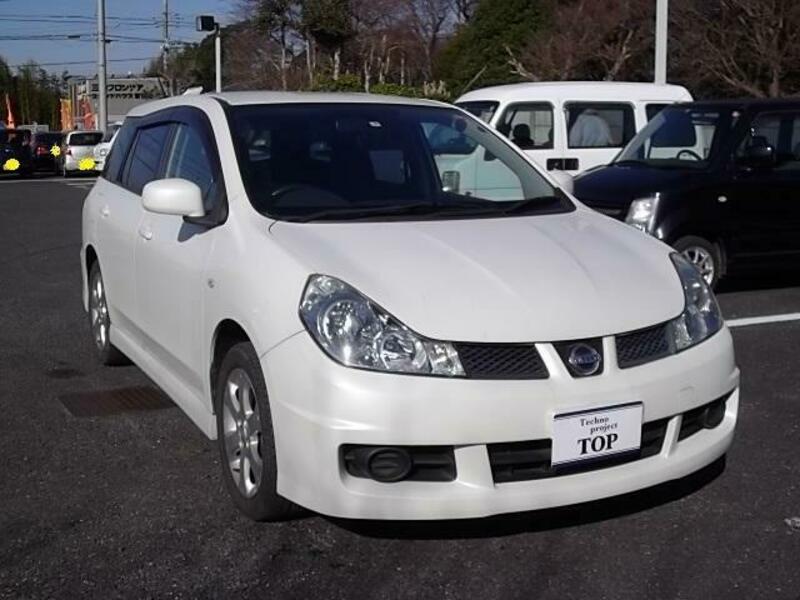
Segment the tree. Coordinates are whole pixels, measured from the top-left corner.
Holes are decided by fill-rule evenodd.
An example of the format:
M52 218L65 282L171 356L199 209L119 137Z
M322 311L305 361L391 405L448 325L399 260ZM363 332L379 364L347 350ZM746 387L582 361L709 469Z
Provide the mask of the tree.
M301 8L297 0L248 0L255 12L253 19L259 31L266 33L268 37L278 49L278 56L277 60L270 58L270 63L275 66L280 76L282 90L288 90L288 73L291 61L295 58L296 34L300 20Z
M553 0L550 4L546 26L540 29L517 51L508 45L505 49L510 65L520 78L532 80L588 80L651 79L654 13L652 0L574 0L557 2Z
M341 68L341 55L344 44L354 36L351 5L350 0L302 0L302 11L301 26L304 31L331 56L333 80L338 80Z
M452 5L455 12L456 19L461 23L466 23L472 18L475 9L478 3L478 0L453 0Z
M425 58L425 79L432 79L434 58L439 46L443 32L451 19L455 16L453 12L453 5L451 0L405 0L406 19L415 41L422 50Z
M800 4L794 0L721 0L712 4L701 0L682 0L672 8L673 35L679 40L670 47L675 56L676 73L684 78L692 87L722 94L745 95L759 97L775 97L800 91L800 75L796 69L800 58Z
M452 93L459 95L475 85L487 85L521 80L519 75L510 68L504 48L518 48L543 26L544 20L543 3L536 0L480 0L470 21L458 30L455 36L442 52L437 62L434 75L446 81Z

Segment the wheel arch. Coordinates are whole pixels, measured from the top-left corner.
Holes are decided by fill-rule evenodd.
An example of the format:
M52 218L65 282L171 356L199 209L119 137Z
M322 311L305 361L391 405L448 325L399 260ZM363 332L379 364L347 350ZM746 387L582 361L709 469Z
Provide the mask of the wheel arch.
M253 338L239 322L231 318L225 318L218 323L214 330L211 340L209 378L212 411L215 411L214 402L214 397L219 369L226 354L235 344L242 342L254 343Z
M86 270L87 276L90 271L94 263L97 262L99 263L99 259L97 253L92 244L88 244L85 250L84 263Z
M672 230L669 235L664 241L674 247L675 243L682 238L691 236L702 238L715 245L719 250L721 261L720 278L726 274L728 270L728 244L725 236L720 233L701 227L692 227L689 223Z

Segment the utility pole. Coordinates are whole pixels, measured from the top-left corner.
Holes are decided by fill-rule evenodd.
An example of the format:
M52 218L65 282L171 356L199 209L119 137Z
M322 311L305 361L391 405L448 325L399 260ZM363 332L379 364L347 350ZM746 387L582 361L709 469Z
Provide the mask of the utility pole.
M105 15L105 0L98 0L97 8L98 46L98 63L97 67L98 77L98 113L97 128L105 133L107 126L108 117L107 112L107 72L106 67L107 63L106 50Z
M215 89L218 94L222 91L222 65L221 42L221 28L219 22L217 22L213 15L201 15L196 18L196 27L197 31L214 32L215 36L215 64L216 68L215 83Z
M222 66L221 43L221 29L219 23L216 23L215 40L215 64L216 70L215 81L216 93L222 93Z
M668 20L668 0L656 0L655 56L654 77L654 82L658 84L665 84L667 80L667 42Z
M164 9L163 14L163 23L162 70L164 75L167 79L168 89L171 96L173 92L171 79L168 74L169 54L170 50L169 25L169 0L164 0L163 5Z

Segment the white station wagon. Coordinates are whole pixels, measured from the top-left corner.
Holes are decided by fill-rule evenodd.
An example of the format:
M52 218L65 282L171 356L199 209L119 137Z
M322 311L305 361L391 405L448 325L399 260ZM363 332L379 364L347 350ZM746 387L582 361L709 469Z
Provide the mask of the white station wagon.
M259 521L286 518L299 506L333 516L382 519L466 518L563 505L621 494L688 475L724 455L732 441L739 402L739 379L730 336L711 291L694 268L664 244L584 207L561 189L516 147L467 112L435 102L365 95L230 93L165 99L134 108L120 130L103 173L84 204L82 259L85 304L99 357L107 365L129 358L154 380L219 447L226 486L241 512ZM495 158L491 180L439 153L433 141L444 130Z

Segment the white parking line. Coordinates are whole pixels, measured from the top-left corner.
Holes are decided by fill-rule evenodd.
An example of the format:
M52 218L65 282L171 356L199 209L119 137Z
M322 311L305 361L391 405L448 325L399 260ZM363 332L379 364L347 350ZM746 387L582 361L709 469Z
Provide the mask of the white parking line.
M731 328L781 322L796 321L800 320L800 312L793 313L789 313L772 315L755 317L742 318L726 320L727 325Z

